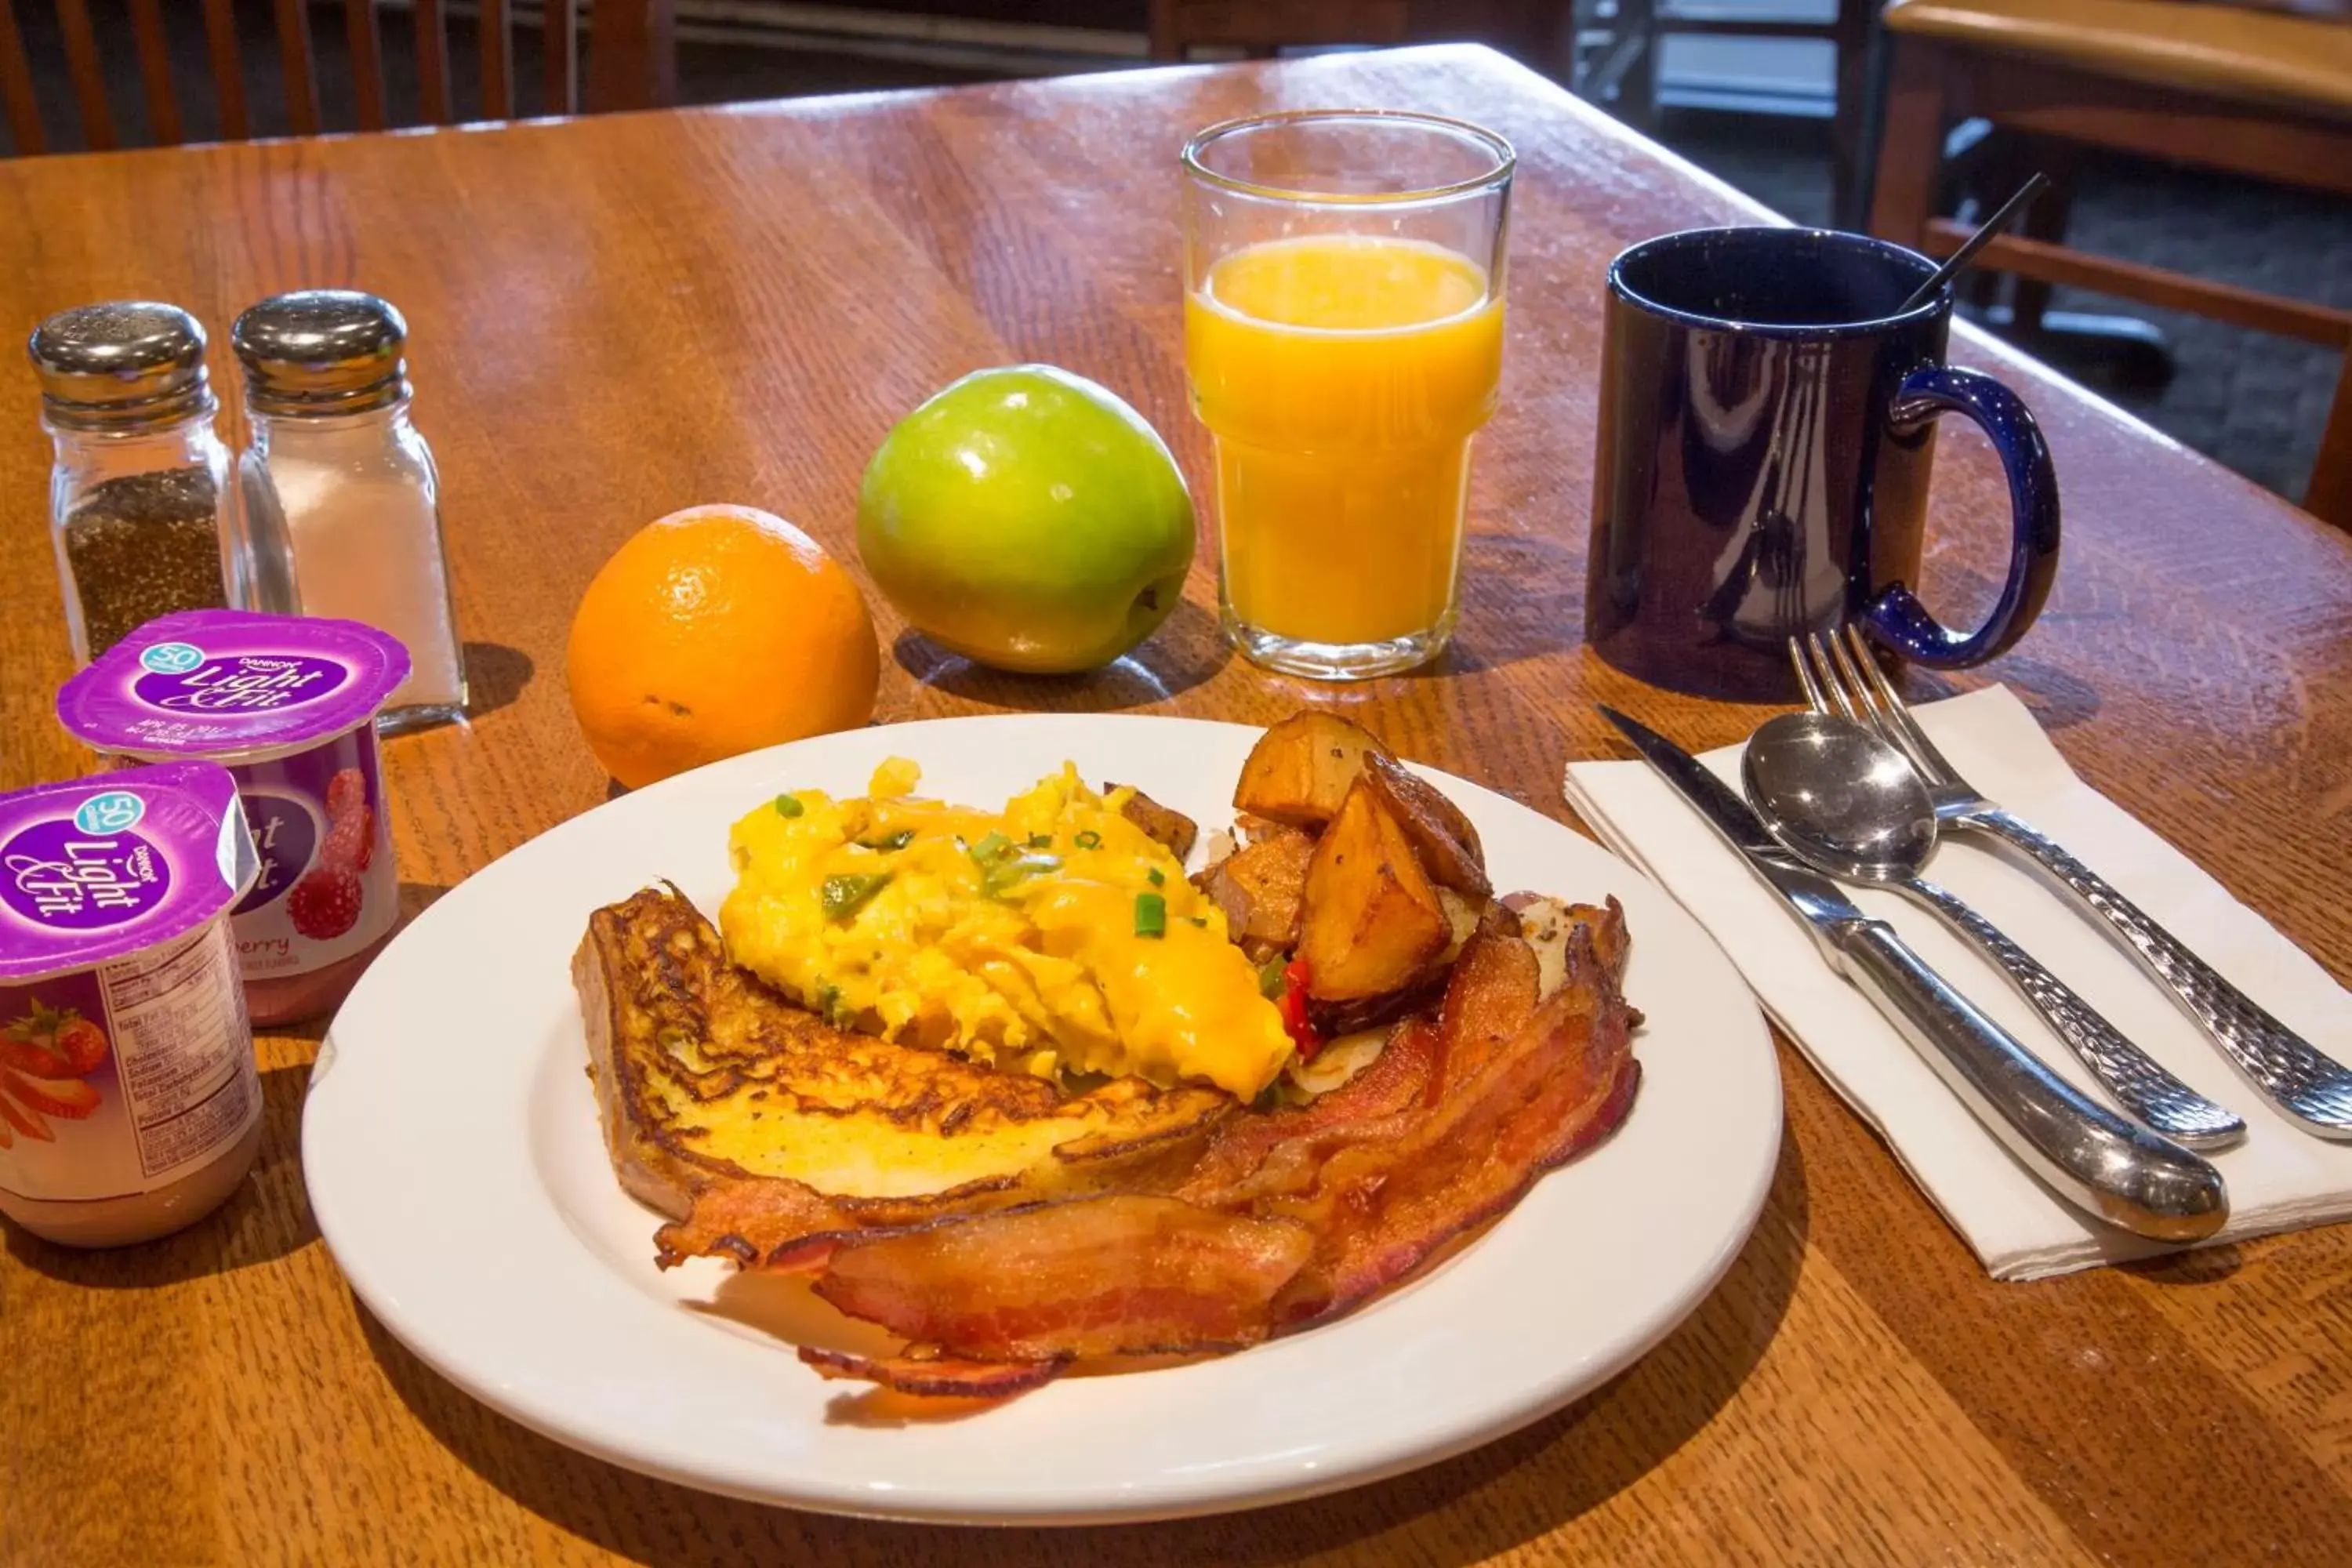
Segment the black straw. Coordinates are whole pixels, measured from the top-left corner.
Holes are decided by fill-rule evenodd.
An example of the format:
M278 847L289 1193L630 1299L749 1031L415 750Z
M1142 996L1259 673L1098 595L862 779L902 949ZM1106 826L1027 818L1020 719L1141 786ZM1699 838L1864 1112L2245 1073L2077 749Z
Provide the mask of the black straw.
M1952 255L1893 312L1900 315L1933 299L1953 278L1968 265L1987 243L2003 230L2049 183L2045 175L2036 171L2003 205L1991 214Z

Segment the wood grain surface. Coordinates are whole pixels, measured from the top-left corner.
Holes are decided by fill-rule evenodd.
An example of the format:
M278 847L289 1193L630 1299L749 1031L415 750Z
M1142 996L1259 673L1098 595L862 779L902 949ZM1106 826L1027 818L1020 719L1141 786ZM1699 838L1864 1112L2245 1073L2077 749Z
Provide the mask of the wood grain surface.
M1602 667L1580 633L1602 268L1624 243L1666 229L1757 216L1739 197L1489 52L1449 48L438 133L24 161L0 167L0 326L109 296L177 300L221 333L245 302L292 285L355 284L394 298L411 321L418 419L441 457L455 585L478 699L474 722L389 746L405 902L419 909L505 849L607 797L568 712L561 659L570 607L605 553L646 520L688 502L745 500L792 516L851 563L854 489L891 421L951 376L996 362L1050 360L1118 388L1166 433L1203 496L1207 453L1181 376L1175 150L1202 123L1271 106L1398 105L1475 117L1520 149L1503 408L1477 449L1461 637L1438 668L1340 692L1270 676L1225 655L1215 634L1210 521L1184 607L1136 657L1082 679L995 676L926 645L875 600L887 655L879 721L1020 709L1129 710L1263 721L1311 700L1353 710L1406 751L1564 819L1562 763L1622 750L1590 704L1609 701L1697 749L1737 740L1764 711L1670 697ZM0 1269L0 1558L21 1563L778 1562L823 1565L1252 1563L2352 1562L2352 1231L2337 1228L2029 1286L1991 1284L1870 1134L1784 1045L1789 1131L1763 1221L1723 1287L1647 1360L1579 1405L1486 1449L1372 1489L1217 1521L1070 1532L976 1532L844 1521L710 1499L573 1454L488 1412L428 1371L353 1301L306 1209L296 1133L313 1036L262 1042L269 1123L257 1174L221 1214L173 1241L110 1255L68 1253L8 1228ZM2019 690L2075 766L2350 980L2346 845L2352 807L2352 542L2060 381L1964 335L1960 356L2010 377L2042 418L2063 478L2069 542L2056 592L2038 630L1981 676ZM49 706L68 658L42 511L47 454L29 372L0 373L0 559L14 595L0 630L0 786L84 772ZM2006 501L1987 451L1954 427L1939 464L1927 589L1939 609L1972 615L1996 585Z

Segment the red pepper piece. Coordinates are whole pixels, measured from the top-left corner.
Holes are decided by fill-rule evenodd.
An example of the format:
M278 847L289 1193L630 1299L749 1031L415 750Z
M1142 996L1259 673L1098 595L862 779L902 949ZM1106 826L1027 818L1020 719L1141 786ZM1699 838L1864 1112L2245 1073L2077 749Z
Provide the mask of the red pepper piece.
M1325 1042L1307 1016L1307 992L1310 982L1310 970L1305 959L1292 961L1284 970L1285 989L1280 1000L1279 1008L1286 1029L1293 1040L1298 1059L1311 1061Z

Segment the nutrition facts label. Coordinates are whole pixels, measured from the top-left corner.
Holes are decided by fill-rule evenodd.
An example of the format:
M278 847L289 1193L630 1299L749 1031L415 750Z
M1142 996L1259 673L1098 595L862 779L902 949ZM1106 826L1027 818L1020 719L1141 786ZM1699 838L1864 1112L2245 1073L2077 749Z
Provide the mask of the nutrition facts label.
M226 921L215 921L175 951L108 966L101 978L115 1032L121 1077L144 1178L157 1186L243 1134L261 1110L244 1018L242 991Z

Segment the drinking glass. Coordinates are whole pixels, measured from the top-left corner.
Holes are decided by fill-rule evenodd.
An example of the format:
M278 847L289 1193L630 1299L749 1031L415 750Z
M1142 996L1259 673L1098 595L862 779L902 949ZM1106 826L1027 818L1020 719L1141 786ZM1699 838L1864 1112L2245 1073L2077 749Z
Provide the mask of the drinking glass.
M1361 679L1414 667L1442 650L1456 621L1470 441L1496 407L1501 364L1507 207L1516 155L1501 136L1465 122L1407 112L1310 110L1229 121L1201 132L1183 148L1187 369L1195 412L1214 437L1223 627L1245 657L1280 671L1327 679Z

